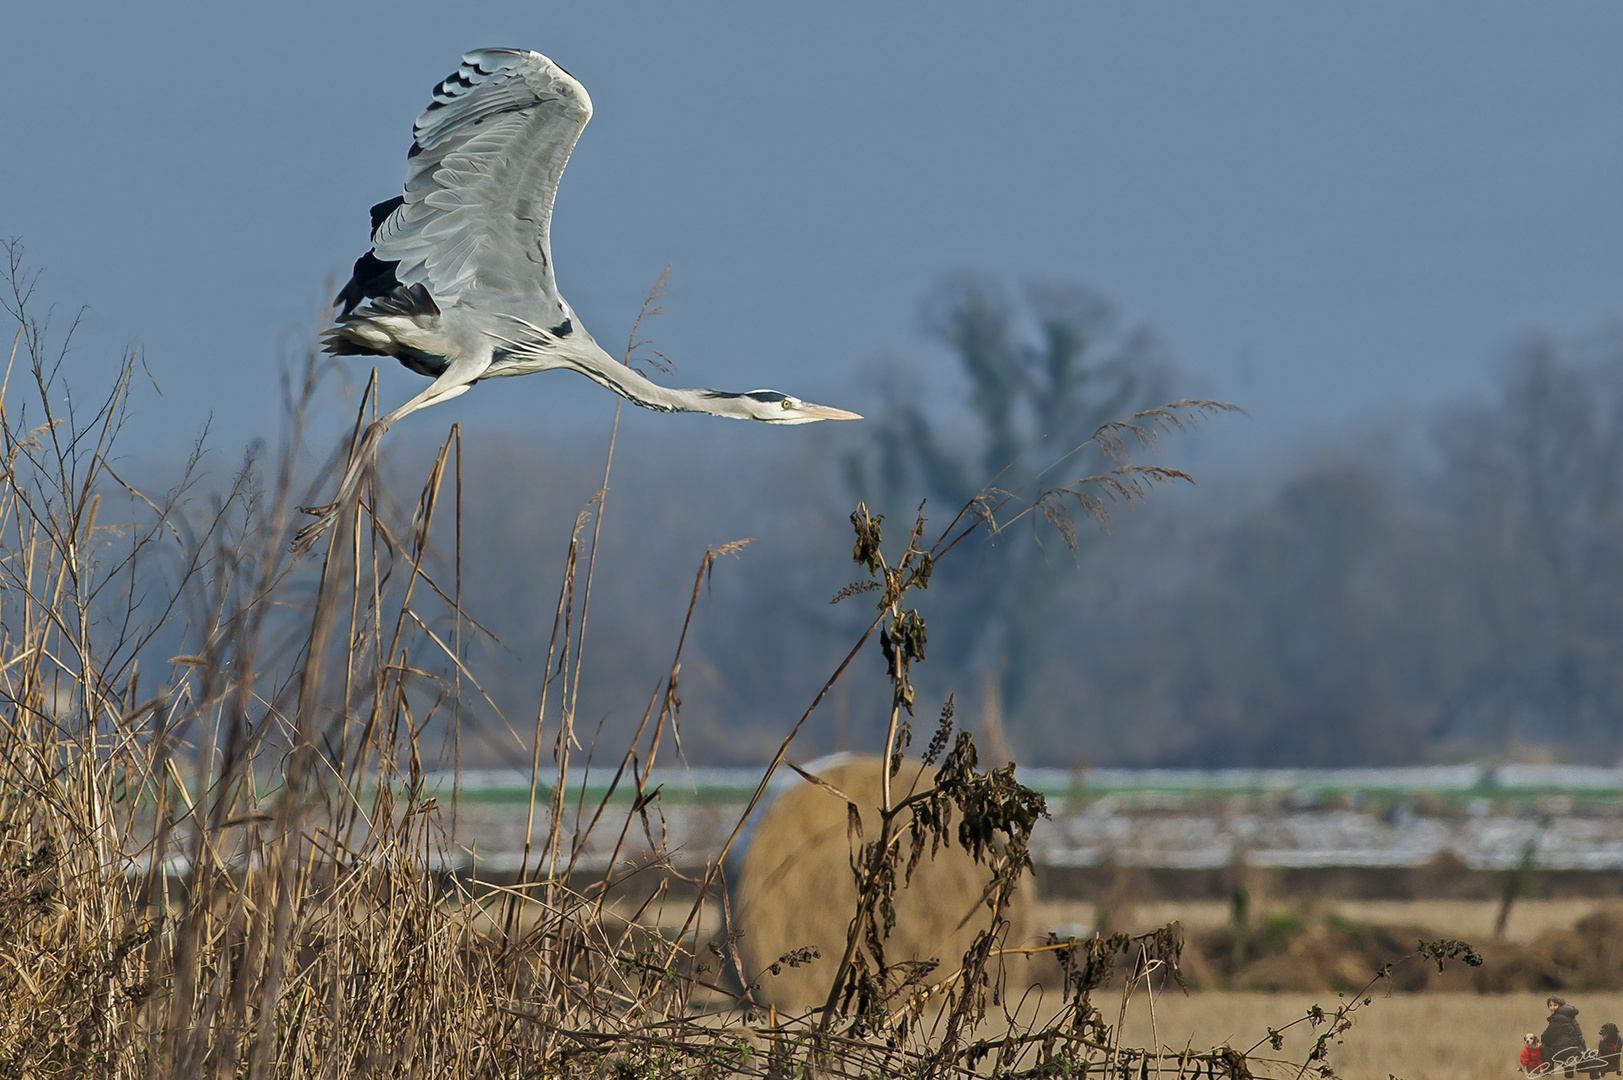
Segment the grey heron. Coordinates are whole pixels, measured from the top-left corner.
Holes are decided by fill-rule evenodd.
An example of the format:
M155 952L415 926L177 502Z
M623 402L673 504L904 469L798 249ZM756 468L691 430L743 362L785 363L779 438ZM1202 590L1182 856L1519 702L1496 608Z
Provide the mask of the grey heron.
M433 380L428 387L369 426L355 447L332 504L302 508L318 519L298 532L293 549L305 550L352 500L381 435L400 419L420 409L460 396L479 380L556 369L575 370L641 407L668 412L692 412L785 425L862 417L768 389L740 393L663 387L610 356L595 341L557 289L550 245L550 220L561 173L593 110L585 87L549 58L533 51L485 48L464 54L459 70L439 83L414 125L403 193L371 208L371 247L355 264L352 276L333 303L343 309L321 339L328 354L393 356L406 367Z

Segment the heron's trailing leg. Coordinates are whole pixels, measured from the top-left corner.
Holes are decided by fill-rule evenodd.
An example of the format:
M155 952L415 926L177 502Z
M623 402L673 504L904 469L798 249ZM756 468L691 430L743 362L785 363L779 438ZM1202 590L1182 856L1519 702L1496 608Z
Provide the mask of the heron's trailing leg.
M357 441L333 502L320 506L300 507L301 512L314 515L317 519L297 532L289 549L296 553L307 551L344 510L353 505L368 467L373 463L378 443L384 433L396 422L412 412L460 396L472 386L473 378L468 377L469 364L459 371L454 363L448 370L426 389L395 410L369 425Z

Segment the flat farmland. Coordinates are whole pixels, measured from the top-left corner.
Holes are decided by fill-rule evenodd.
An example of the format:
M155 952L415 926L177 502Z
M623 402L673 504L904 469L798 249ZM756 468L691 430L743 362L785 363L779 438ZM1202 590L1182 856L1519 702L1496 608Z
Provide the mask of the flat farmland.
M1333 1047L1330 1062L1337 1076L1350 1080L1485 1080L1515 1077L1523 1032L1542 1032L1546 1015L1543 994L1491 995L1436 993L1382 995L1376 992L1371 1005L1360 1009L1342 1044ZM1267 1030L1302 1016L1315 1003L1332 1012L1343 1001L1334 994L1270 994L1211 991L1184 995L1174 990L1149 997L1140 992L1130 1004L1124 1029L1125 1045L1159 1045L1168 1049L1205 1048L1226 1043L1244 1051L1260 1041L1257 1057L1287 1058L1299 1065L1317 1035L1305 1022L1285 1033L1284 1051L1276 1054L1266 1046ZM1579 1022L1592 1048L1601 1022L1623 1022L1623 994L1568 994L1566 999L1579 1009ZM1295 1076L1295 1070L1252 1063L1258 1076ZM1096 1002L1112 1021L1120 1002L1101 996Z
M1496 900L1355 900L1275 896L1257 905L1260 911L1297 911L1328 914L1376 926L1423 926L1435 936L1462 938L1479 945L1492 937L1501 904ZM1118 928L1144 931L1177 919L1188 930L1221 928L1232 916L1228 902L1205 900L1152 900L1119 904L1115 917ZM1512 907L1504 935L1507 941L1530 943L1547 931L1571 929L1579 920L1617 902L1609 899L1518 899ZM1034 915L1038 932L1059 928L1080 934L1092 932L1098 906L1080 901L1043 897L1038 901Z

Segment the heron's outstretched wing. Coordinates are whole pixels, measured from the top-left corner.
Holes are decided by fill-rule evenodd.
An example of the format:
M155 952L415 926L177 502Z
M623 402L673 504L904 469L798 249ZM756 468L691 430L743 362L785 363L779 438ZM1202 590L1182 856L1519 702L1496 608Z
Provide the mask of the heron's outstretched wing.
M539 52L488 48L465 54L459 70L436 87L431 103L415 122L403 199L377 226L373 239L373 256L384 263L397 263L393 272L400 285L423 284L442 309L462 303L521 317L550 328L571 316L556 289L550 250L550 219L558 183L575 143L591 115L591 100L582 85Z

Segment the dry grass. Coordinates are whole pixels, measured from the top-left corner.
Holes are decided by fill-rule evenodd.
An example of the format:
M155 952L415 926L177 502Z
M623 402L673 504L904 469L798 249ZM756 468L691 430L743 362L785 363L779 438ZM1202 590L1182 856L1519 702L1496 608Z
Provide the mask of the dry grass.
M288 557L303 417L322 385L314 355L286 381L288 430L279 458L249 458L225 492L203 500L191 469L167 492L138 491L118 474L116 443L137 361L100 395L67 384L66 349L30 311L32 285L12 244L7 307L18 324L0 403L0 957L0 1076L239 1077L358 1075L461 1077L588 1073L627 1030L686 1016L701 979L692 962L713 897L688 904L687 932L664 935L644 918L664 903L657 799L641 798L633 815L563 805L574 745L573 719L601 496L582 515L563 561L546 692L535 716L533 784L544 822L517 883L503 888L438 883L428 868L457 861L450 828L455 795L443 806L423 785L425 771L455 752L422 740L434 720L455 735L464 709L494 711L462 659L477 625L458 604L460 456L454 427L413 503L392 506L381 492L346 509L320 560ZM615 776L638 794L675 719L674 672ZM573 859L598 825L615 838L611 870L589 881L571 873ZM649 885L621 880L651 862Z
M1394 1075L1405 1080L1503 1080L1516 1074L1521 1035L1526 1031L1542 1032L1547 1016L1542 993L1499 995L1428 993L1377 996L1333 1054L1337 1074L1349 1080L1384 1080ZM1278 1027L1283 1019L1302 1015L1313 1003L1333 1007L1335 995L1261 994L1206 991L1185 996L1174 991L1155 995L1153 1025L1149 998L1141 994L1131 1005L1124 1037L1129 1043L1155 1043L1172 1048L1229 1044L1242 1049L1266 1040L1268 1026ZM1568 995L1581 1012L1579 1018L1591 1047L1601 1022L1623 1018L1623 994ZM1284 1048L1287 1054L1304 1046L1306 1036L1287 1033Z
M430 868L455 861L455 792L442 801L424 787L425 771L450 758L465 712L504 724L466 663L468 639L481 631L458 601L462 543L459 440L454 427L413 501L395 506L381 490L345 509L318 560L289 558L303 418L321 383L313 356L287 379L288 428L279 458L249 457L224 493L204 499L190 470L168 492L140 491L118 473L117 437L137 366L133 356L104 394L66 387L65 349L30 312L32 285L12 244L6 305L18 328L0 399L0 1077L161 1078L743 1076L1036 1076L1166 1059L1124 1043L1090 997L1124 969L1129 992L1174 970L1182 943L1174 931L1041 945L1066 972L1041 1025L1006 1023L1003 968L1019 951L1008 921L1042 801L1006 768L982 772L947 703L926 757L940 761L920 790L885 790L848 870L857 900L821 1012L777 1025L749 1008L699 1015L741 995L736 941L720 866L808 718L857 656L877 642L891 678L886 758L910 741L911 663L923 661L924 620L903 602L967 537L1048 507L1034 476L1025 495L985 491L927 545L921 516L899 551L859 505L856 554L880 595L870 623L783 741L722 852L675 899L652 768L678 741L680 656L705 582L724 546L703 553L671 665L625 748L593 747L574 726L609 463L562 556L543 694L526 732L532 779L523 870L508 884L442 882ZM881 959L895 892L910 858L940 843L996 868L968 948L938 971ZM1118 457L1116 471L1056 490L1137 498L1145 474ZM565 800L585 754L614 779L596 804ZM1134 418L1162 428L1217 406L1189 401ZM1181 1059L1241 1080L1245 1062L1220 1050ZM613 849L604 872L576 871L594 836ZM425 741L434 720L452 734L449 748ZM1123 428L1094 437L1119 454ZM630 811L610 804L623 788L635 795Z
M1322 900L1294 902L1281 897L1275 906L1284 911L1309 910L1379 927L1424 927L1436 935L1480 942L1491 938L1501 904L1492 900ZM1568 930L1583 918L1601 911L1610 902L1593 899L1517 900L1512 909L1504 937L1511 942L1529 943L1550 930ZM1177 919L1188 930L1218 929L1227 925L1231 917L1230 903L1214 900L1146 901L1117 906L1117 921L1130 926L1158 926ZM1074 927L1090 933L1097 914L1096 904L1045 897L1036 903L1033 919L1034 927Z
M858 900L850 865L861 840L842 795L852 799L867 830L875 826L881 801L881 758L861 758L817 771L826 788L803 782L776 798L755 830L735 891L740 950L746 976L756 987L753 997L782 1011L803 1011L823 1003ZM970 948L981 925L977 915L992 884L992 871L955 846L924 855L911 878L898 888L895 899L896 926L883 946L891 962L960 958ZM1024 938L1028 904L1022 891L1016 891L1007 913L1014 942ZM916 777L927 785L929 775L920 762L905 759L899 777L909 782L900 792L905 796ZM786 965L779 958L809 946L819 954Z
M1432 928L1449 936L1485 940L1492 936L1500 906L1498 901L1440 900L1412 901L1369 901L1337 901L1329 905L1332 910L1348 918L1377 925L1416 925ZM1581 920L1617 902L1586 899L1561 899L1557 900L1517 900L1512 907L1504 936L1507 941L1530 943L1549 931L1569 929Z

